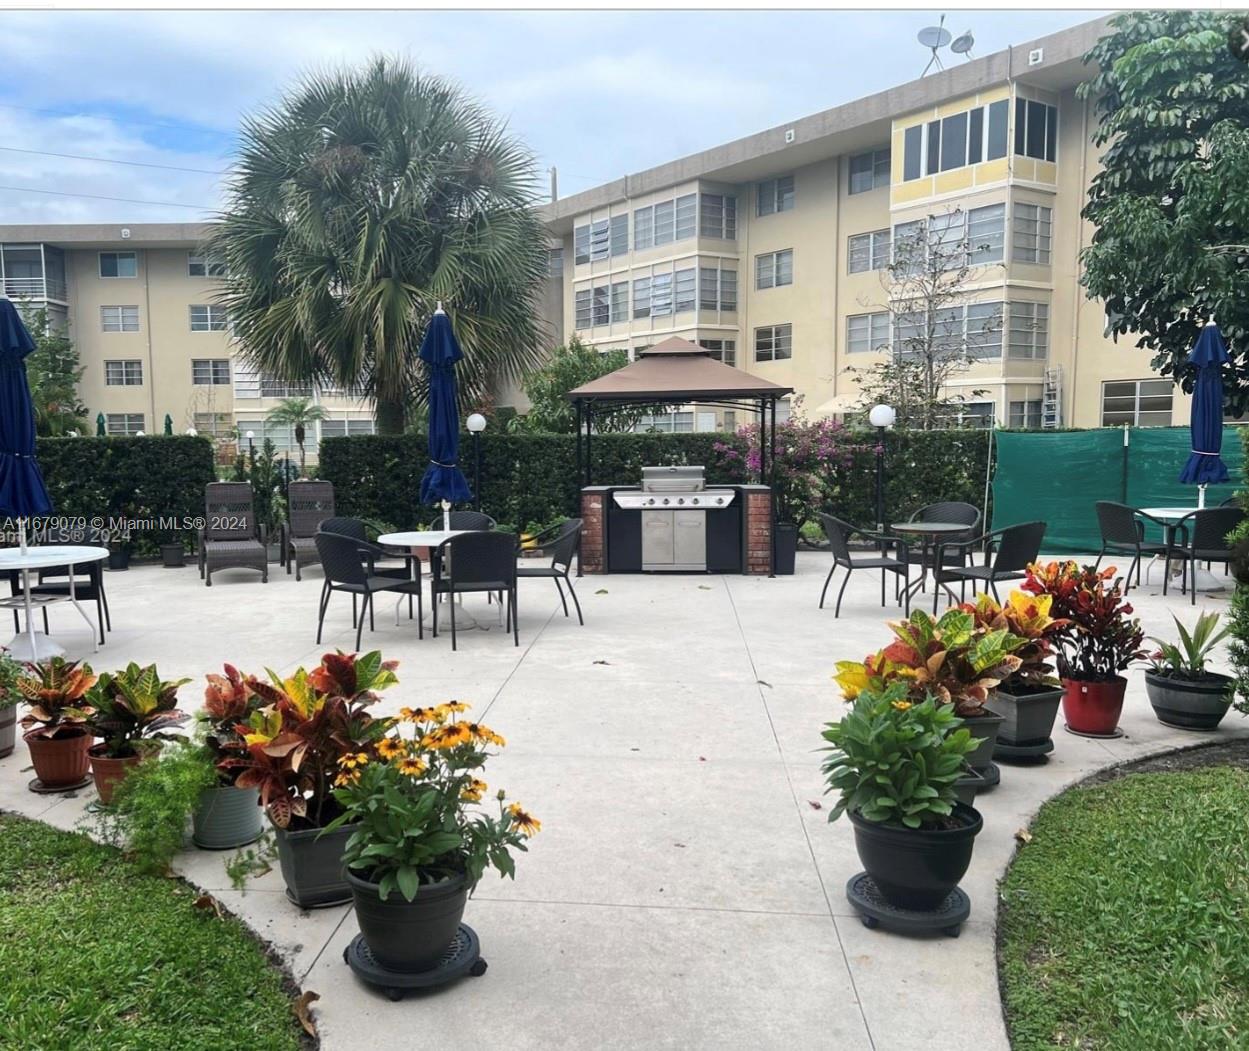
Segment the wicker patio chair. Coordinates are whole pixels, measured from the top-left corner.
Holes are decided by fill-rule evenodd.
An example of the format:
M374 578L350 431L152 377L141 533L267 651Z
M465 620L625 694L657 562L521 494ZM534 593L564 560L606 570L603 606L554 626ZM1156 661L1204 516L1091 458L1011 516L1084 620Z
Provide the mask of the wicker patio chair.
M216 482L205 485L205 525L199 532L199 565L201 577L210 587L212 572L225 568L244 568L260 571L264 583L268 578L268 561L266 548L257 537L257 525L253 503L253 493L249 482Z
M315 543L315 536L324 521L335 516L335 498L333 484L327 481L300 480L290 483L288 490L288 506L287 521L282 524L281 548L287 574L290 575L293 562L297 581L301 579L302 565L315 563L319 560Z
M1168 557L1183 559L1182 590L1189 590L1191 604L1195 605L1196 598L1195 575L1198 562L1202 561L1229 564L1235 556L1234 548L1227 538L1228 534L1238 527L1246 514L1240 507L1216 507L1195 511L1181 520L1179 532L1182 539L1179 544L1173 541L1167 553ZM1163 594L1166 595L1168 573L1164 574Z
M934 572L933 614L937 611L938 596L943 587L954 598L950 583L957 583L961 586L958 601L964 600L966 583L971 582L974 596L978 585L986 587L1000 603L996 583L1024 579L1027 575L1027 567L1037 560L1046 530L1046 522L1036 521L1002 528L975 539L960 542L945 540L938 541L938 556ZM985 564L981 566L970 564L953 566L941 557L946 548L960 548L968 552L979 545L985 550Z

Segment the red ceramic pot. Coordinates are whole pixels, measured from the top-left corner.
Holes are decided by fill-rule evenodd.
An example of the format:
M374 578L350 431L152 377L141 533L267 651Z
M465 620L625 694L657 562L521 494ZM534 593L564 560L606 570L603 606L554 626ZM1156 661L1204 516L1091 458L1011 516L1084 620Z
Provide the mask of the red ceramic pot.
M1062 704L1065 719L1070 729L1079 733L1109 735L1116 730L1123 705L1127 681L1124 677L1118 676L1111 680L1098 682L1063 679L1064 693Z

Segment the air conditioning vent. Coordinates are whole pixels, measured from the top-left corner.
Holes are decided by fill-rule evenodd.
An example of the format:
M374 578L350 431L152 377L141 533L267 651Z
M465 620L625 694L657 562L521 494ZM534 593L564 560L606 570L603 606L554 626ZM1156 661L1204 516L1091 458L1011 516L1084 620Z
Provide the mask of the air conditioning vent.
M1044 59L1044 52L1042 48L1037 48L1029 51L1028 58L1028 65L1033 66L1042 63Z
M785 131L784 140L786 144L790 144L795 141L796 133L794 129L790 128Z

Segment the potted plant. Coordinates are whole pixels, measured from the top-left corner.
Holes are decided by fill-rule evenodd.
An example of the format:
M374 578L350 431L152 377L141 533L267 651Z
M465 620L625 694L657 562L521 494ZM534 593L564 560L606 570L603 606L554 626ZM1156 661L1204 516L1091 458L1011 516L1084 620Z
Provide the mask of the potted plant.
M22 719L23 737L29 749L36 776L31 788L40 791L65 791L85 785L89 769L88 751L93 741L89 721L94 712L86 696L97 679L88 664L70 661L58 656L29 666L18 680L18 690L30 707Z
M100 674L86 697L94 711L87 722L94 736L102 741L89 749L90 767L100 801L106 806L111 803L115 787L132 768L159 750L162 741L182 738L168 730L184 723L189 716L176 708L178 689L190 679L163 681L154 664L143 667L132 661L121 672Z
M126 540L116 540L109 543L109 554L107 560L107 567L113 571L123 571L128 570L131 556L130 542Z
M996 783L997 771L991 761L1002 717L985 707L991 690L1019 669L1022 660L1014 653L1025 641L1004 628L992 628L979 623L967 609L950 608L937 620L921 610L914 611L909 619L888 624L896 638L890 645L861 662L838 661L836 679L849 701L865 690L878 693L894 682L903 683L913 704L931 695L937 703L951 705L978 743L966 763L990 783Z
M1206 662L1213 648L1230 633L1230 628L1219 629L1219 613L1202 612L1191 632L1173 615L1180 641L1178 645L1151 636L1160 648L1150 656L1151 664L1145 673L1147 695L1158 719L1166 725L1188 730L1206 731L1216 729L1233 701L1234 680L1231 676L1207 670Z
M185 552L181 542L160 544L160 551L163 567L168 568L185 567Z
M22 698L18 688L18 681L22 674L22 665L11 657L6 649L0 646L0 758L8 756L15 749L17 707Z
M1069 730L1075 733L1096 736L1118 736L1118 727L1127 681L1120 673L1145 655L1140 647L1144 637L1139 619L1132 619L1133 606L1125 602L1113 566L1102 570L1068 561L1032 565L1022 587L1027 592L1052 595L1051 613L1067 625L1056 637L1057 662L1064 688L1062 706Z
M828 724L822 735L830 746L822 768L830 791L841 793L829 816L830 822L847 813L854 828L856 848L864 868L886 900L899 910L932 911L943 903L965 873L983 820L975 809L955 800L955 783L977 743L952 704L944 703L932 694L915 703L906 682L897 679L881 689L862 689L840 721Z
M508 877L515 876L511 849L526 850L525 842L541 825L516 802L505 806L505 792L496 792L497 816L486 813L480 805L488 786L478 776L488 757L487 746L505 744L490 728L456 718L469 706L454 702L432 708L404 709L374 746L372 759L348 754L341 758L333 792L343 811L328 828L353 827L344 854L357 919L372 956L386 969L409 973L432 969L456 936L468 896L489 865Z
M226 755L217 766L235 780L236 789L259 789L259 801L274 826L276 848L288 898L303 909L344 902L352 897L341 858L353 826L340 824L329 834L325 829L342 811L332 791L346 756L359 764L372 758L374 741L387 729L386 721L374 721L366 710L379 698L376 691L395 683L394 662L383 662L377 651L363 655L328 653L311 673L302 668L284 680L271 672L269 681L250 677L245 680L262 705L237 726L238 745L224 744Z
M236 768L221 769L222 761L239 752L245 745L238 731L262 706L260 695L254 691L236 668L226 663L222 675L208 674L204 708L198 717L202 728L204 758L215 770L214 783L199 794L192 813L192 840L199 848L215 850L233 849L252 843L262 835L263 829L258 787L239 788L236 783L240 771Z
M975 604L963 607L971 612L979 624L990 630L1005 630L1024 641L1013 652L1020 661L1019 667L1000 682L985 702L987 708L1003 717L997 740L1012 747L1025 747L1049 742L1054 721L1064 692L1052 662L1057 637L1069 622L1051 617L1052 596L1014 590L1004 605L1000 605L988 594L980 595Z

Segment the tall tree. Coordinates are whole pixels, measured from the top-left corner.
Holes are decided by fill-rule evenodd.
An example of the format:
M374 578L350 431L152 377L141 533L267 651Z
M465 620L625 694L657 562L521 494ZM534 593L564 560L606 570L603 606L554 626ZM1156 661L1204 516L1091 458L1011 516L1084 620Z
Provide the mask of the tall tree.
M266 418L268 422L292 427L294 439L299 450L301 478L306 472L306 454L305 445L307 425L325 419L327 415L324 407L305 397L289 397L282 400L267 413Z
M25 359L26 371L34 410L37 433L43 436L63 436L72 431L86 433L88 410L79 400L78 385L84 372L77 349L69 338L64 325L53 325L45 308L23 311L23 318L35 342L35 350Z
M1002 308L973 303L972 284L983 279L993 264L979 260L992 255L988 244L972 243L963 210L954 209L894 228L891 262L881 271L884 310L890 322L885 342L871 350L888 349L888 356L869 366L846 368L858 381L861 397L859 411L866 414L874 404L888 403L896 410L899 425L925 430L948 427L958 416L962 403L985 392L950 385L995 345L1001 353Z
M624 350L615 350L601 353L574 336L566 345L555 348L544 364L525 375L521 386L532 405L520 424L526 430L548 433L575 433L576 417L573 404L567 397L569 391L627 365L628 357ZM594 418L595 429L601 432L630 432L648 411L644 406L613 411L596 411Z
M228 268L221 298L245 357L260 369L292 382L323 382L362 389L375 400L379 433L401 433L408 410L426 399L427 383L417 354L425 326L440 300L450 314L465 356L458 373L464 400L480 398L496 380L514 379L539 360L542 345L536 298L546 267L546 233L533 209L538 182L532 156L499 121L452 84L399 61L378 57L361 69L309 75L275 107L245 121L227 208L210 246Z
M1152 11L1120 15L1085 58L1098 70L1079 92L1092 101L1099 120L1092 141L1104 150L1101 169L1093 178L1083 215L1096 227L1083 256L1083 281L1089 296L1105 300L1109 328L1115 335L1132 334L1140 345L1154 350L1153 367L1191 390L1195 373L1185 360L1202 326L1213 316L1223 331L1232 361L1225 373L1225 396L1232 413L1244 412L1249 406L1249 246L1249 67L1237 54L1244 14L1195 11Z

